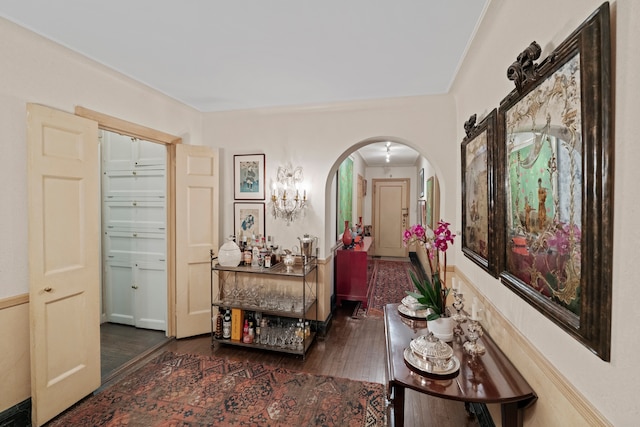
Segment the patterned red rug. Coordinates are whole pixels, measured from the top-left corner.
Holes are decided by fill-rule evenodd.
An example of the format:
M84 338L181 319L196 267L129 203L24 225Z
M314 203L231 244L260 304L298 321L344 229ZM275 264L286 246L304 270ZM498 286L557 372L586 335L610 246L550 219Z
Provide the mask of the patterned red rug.
M415 269L409 260L389 260L375 259L372 288L369 300L369 306L366 315L371 316L382 316L383 312L383 308L386 304L400 302L406 295L406 291L410 291L415 290L408 272Z
M386 426L384 385L309 374L243 361L235 361L216 357L166 352L126 378L81 402L51 422L48 426L296 426Z

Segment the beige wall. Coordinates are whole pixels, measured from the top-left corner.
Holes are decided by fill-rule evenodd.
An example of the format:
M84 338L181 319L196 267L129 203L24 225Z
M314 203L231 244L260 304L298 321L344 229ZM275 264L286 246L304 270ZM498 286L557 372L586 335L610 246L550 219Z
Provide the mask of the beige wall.
M29 373L30 367L29 344L29 307L25 297L0 300L0 341L1 345L0 356L0 412L30 397L30 377Z
M323 257L329 257L332 240L331 210L332 176L346 155L369 140L388 136L413 146L429 160L439 178L442 197L441 216L459 228L460 196L459 144L463 136L463 123L473 112L481 116L496 106L513 87L505 77L506 68L520 51L534 39L543 46L543 56L556 46L601 3L593 0L541 0L533 3L525 0L493 0L449 95L407 98L311 107L202 114L0 19L0 57L4 58L0 83L0 137L4 154L0 158L0 178L4 184L0 213L0 230L4 242L0 249L0 300L28 292L27 265L25 103L35 102L72 112L76 104L183 137L186 143L203 144L221 148L221 236L233 229L233 202L232 181L233 154L266 152L267 180L283 161L302 166L311 181L311 208L306 218L290 226L267 220L268 233L279 237L284 247L291 247L304 232L319 236ZM640 199L635 188L640 176L636 163L640 156L640 144L635 143L635 126L640 86L634 72L640 68L639 29L640 5L632 0L620 0L612 3L617 22L615 37L618 48L616 77L616 164L612 362L603 362L463 256L457 244L448 260L475 289L493 311L492 332L537 390L540 400L528 414L525 425L556 425L552 414L574 414L580 410L579 396L585 396L589 404L616 426L634 425L637 417L636 400L640 379L637 359L640 349L636 334L638 323L635 248L640 232L635 215L640 209ZM24 399L24 391L28 384L28 333L24 325L27 304L0 310L0 377L17 386L8 390L1 381L0 411ZM551 387L540 381L540 373L551 367L562 375ZM8 342L16 347L11 353L4 350ZM331 274L321 280L329 287ZM529 347L537 356L524 354ZM563 390L561 385L566 379L569 388ZM560 394L574 397L557 399Z
M636 252L639 230L635 213L640 212L640 198L635 187L640 178L640 169L637 164L640 154L636 128L640 87L636 73L640 66L640 51L637 44L640 34L640 2L633 0L619 0L611 3L613 22L612 35L617 48L615 75L615 168L613 303L611 363L604 362L505 287L463 256L457 246L456 268L476 287L479 294L519 335L523 336L542 357L567 381L615 426L637 425L637 396L640 389L640 372L637 361L640 350L640 342L637 338L638 312L636 303L640 296L637 284ZM543 59L592 13L602 2L598 0L541 0L534 2L523 0L493 0L472 44L451 91L456 99L456 140L461 141L464 135L463 122L476 112L480 120L515 87L506 77L506 69L533 39L541 45ZM497 322L492 333L538 391L540 398L525 425L581 425L579 417L563 423L561 416L577 416L573 409L567 412L559 409L567 406L560 389L551 383L554 372L540 370L535 357L522 354L516 334L505 334ZM461 201L457 200L455 227L460 228ZM461 190L460 175L456 173L456 188Z
M2 241L0 248L0 412L30 396L29 353L28 304L11 305L11 299L28 293L27 244L26 103L38 103L72 113L77 105L174 135L182 136L185 143L203 144L201 116L199 112L110 70L0 18L0 57L2 61L0 76L0 142L2 149L0 160L0 181L2 185L2 202L0 206L0 234Z
M266 152L267 183L272 179L279 165L287 162L304 167L305 179L310 181L310 207L305 218L288 226L280 220L276 221L267 215L267 234L273 234L286 249L298 243L296 237L308 233L320 237L320 258L330 253L336 235L331 233L333 217L332 183L338 166L349 153L373 140L392 140L406 143L422 153L435 166L438 176L444 176L446 182L455 185L455 169L446 166L451 160L451 150L456 144L442 142L455 140L454 108L451 95L401 98L364 102L357 102L302 108L286 108L210 113L204 115L204 132L210 145L220 148L222 182L233 182L233 154ZM221 235L229 234L233 229L233 194L231 185L221 190ZM452 186L442 199L445 211L454 212L456 198L446 196L455 192Z

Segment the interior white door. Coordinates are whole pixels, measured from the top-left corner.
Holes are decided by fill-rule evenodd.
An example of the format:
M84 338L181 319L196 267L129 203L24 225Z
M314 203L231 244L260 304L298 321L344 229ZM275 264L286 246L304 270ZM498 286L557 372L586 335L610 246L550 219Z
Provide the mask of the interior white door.
M118 260L107 260L104 266L105 274L106 311L107 321L120 324L135 326L134 311L134 295L133 288L135 281L134 265L132 261L128 259Z
M408 253L402 242L402 231L407 225L409 179L381 179L373 181L373 186L375 253L378 256L401 257L406 257Z
M100 334L99 330L100 302L100 180L98 163L98 127L96 122L35 104L28 104L27 128L29 247L31 391L33 425L40 426L96 389L100 386Z
M218 205L219 193L218 152L208 147L177 144L176 149L176 172L175 176L176 198L175 220L176 224L176 337L181 338L211 332L211 283L210 250L218 251Z
M134 300L135 326L141 328L166 331L167 303L167 275L165 262L157 261L153 262L145 261L136 261L134 268L134 281L133 285L134 295Z

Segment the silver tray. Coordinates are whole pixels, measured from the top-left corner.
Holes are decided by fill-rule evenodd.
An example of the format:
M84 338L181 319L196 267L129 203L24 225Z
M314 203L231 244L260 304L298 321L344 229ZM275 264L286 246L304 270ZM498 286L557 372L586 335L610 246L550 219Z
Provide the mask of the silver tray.
M447 376L456 373L460 367L460 362L457 357L453 356L446 367L443 369L438 369L431 363L415 355L409 347L404 350L404 359L410 366L423 373L438 376Z
M412 310L403 304L398 304L398 309L399 313L408 317L419 319L426 319L428 315L429 314L427 309L423 310Z

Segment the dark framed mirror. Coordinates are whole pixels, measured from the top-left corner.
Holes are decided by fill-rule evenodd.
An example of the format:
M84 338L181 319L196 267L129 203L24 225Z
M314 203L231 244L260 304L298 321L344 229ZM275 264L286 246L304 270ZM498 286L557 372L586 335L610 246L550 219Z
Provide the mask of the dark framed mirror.
M504 232L498 236L500 277L504 284L604 360L610 360L613 214L613 145L610 28L609 4L605 3L596 11L540 64L535 63L542 51L535 41L523 51L509 68L507 74L517 87L500 103L498 118L499 141L496 173L502 190L497 192L498 223Z
M495 205L494 151L497 141L497 112L494 108L480 123L476 124L476 114L472 115L465 124L466 135L461 144L462 222L462 252L470 259L495 277L498 275L496 258L495 217Z

